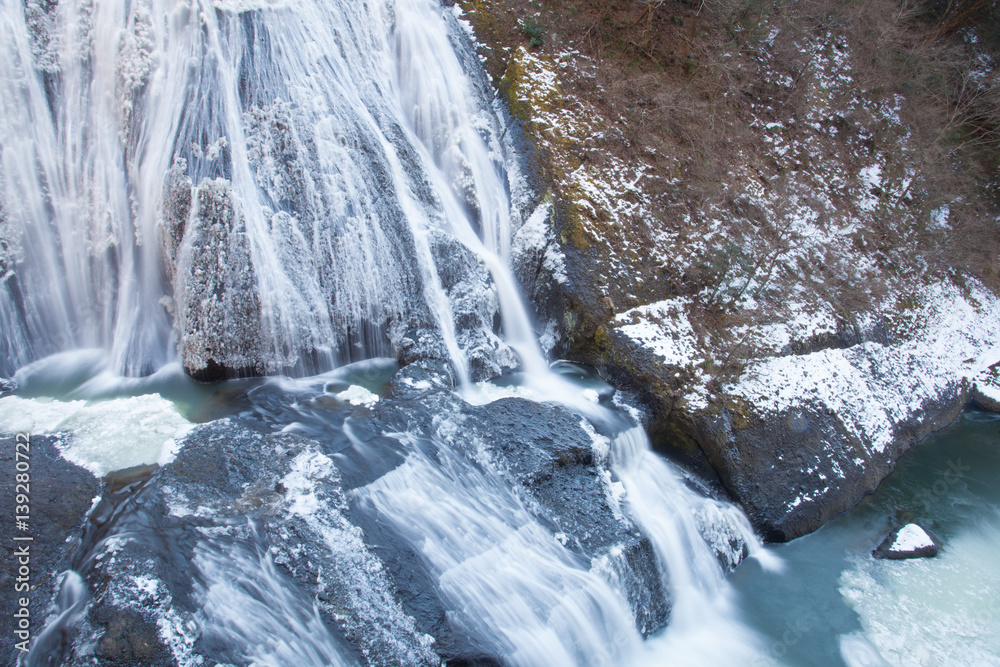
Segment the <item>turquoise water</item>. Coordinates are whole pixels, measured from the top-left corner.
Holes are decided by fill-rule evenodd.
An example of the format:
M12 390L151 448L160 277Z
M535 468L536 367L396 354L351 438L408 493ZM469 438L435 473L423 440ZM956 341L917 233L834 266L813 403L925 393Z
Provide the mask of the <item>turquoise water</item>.
M767 638L769 655L756 661L760 665L967 665L1000 665L1000 415L968 410L954 424L911 449L875 493L813 534L768 549L786 562L782 574L767 573L751 560L732 575L746 622ZM918 522L944 543L937 558L900 561L876 560L869 554L895 523Z

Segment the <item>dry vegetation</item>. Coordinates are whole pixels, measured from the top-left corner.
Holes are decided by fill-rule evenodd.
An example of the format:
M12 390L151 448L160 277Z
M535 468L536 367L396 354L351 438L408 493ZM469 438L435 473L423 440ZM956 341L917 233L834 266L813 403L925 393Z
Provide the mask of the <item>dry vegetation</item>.
M722 218L727 229L696 258L676 265L664 276L668 293L708 295L710 304L726 309L745 295L727 293L727 278L748 271L771 280L790 269L777 260L795 239L788 220L812 191L823 192L841 216L857 211L856 190L815 182L823 162L855 175L876 157L884 166L884 186L876 190L877 209L867 213L854 245L875 257L881 270L896 273L943 272L951 266L999 288L996 207L1000 190L1000 89L995 72L983 66L983 54L997 54L1000 43L1000 10L995 2L976 0L771 1L751 0L515 0L509 3L472 0L464 3L482 41L489 45L488 68L499 85L518 44L551 55L573 51L593 60L592 76L561 76L566 96L584 99L609 129L600 139L580 148L580 161L598 165L610 155L651 166L643 188L656 198L655 223L681 239L702 237L708 220ZM830 91L829 99L817 100L816 57L840 49L849 55L851 84ZM762 140L761 123L783 123L784 142L801 149L778 159L773 145ZM848 309L870 296L848 288L831 297ZM927 223L942 205L950 206L950 228L945 231ZM813 268L815 282L831 290L844 277ZM763 189L771 205L763 207L746 200L745 192ZM824 104L829 114L816 124L807 121ZM879 110L895 109L896 123ZM775 73L791 83L776 84Z

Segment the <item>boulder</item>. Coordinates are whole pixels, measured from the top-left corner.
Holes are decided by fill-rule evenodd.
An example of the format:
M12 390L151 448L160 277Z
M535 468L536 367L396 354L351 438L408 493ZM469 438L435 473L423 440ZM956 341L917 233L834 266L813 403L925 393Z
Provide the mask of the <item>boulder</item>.
M971 394L973 404L984 410L992 412L1000 412L1000 364L996 364L984 371L975 378Z
M55 621L41 652L57 664L168 665L201 663L244 664L262 653L288 665L306 655L326 663L334 653L362 666L438 665L430 637L416 632L412 619L401 609L382 561L367 548L360 530L349 522L339 473L315 441L288 434L273 434L259 424L224 418L197 428L186 437L177 458L163 469L138 471L128 479L107 480L103 497L92 513L76 563L87 592L64 600L56 611L68 611L81 597L90 599L81 619L64 629ZM290 624L302 645L292 646L282 641Z
M937 540L921 527L913 523L909 523L892 530L872 553L874 557L882 559L904 559L928 557L933 557L937 555L939 548Z
M397 441L384 434L405 432L418 441L419 452L435 457L463 456L496 472L518 497L524 497L536 520L583 563L589 563L626 596L640 633L650 634L666 626L671 604L649 540L613 503L607 462L595 459L593 436L582 428L580 417L557 405L536 403L519 398L502 398L483 406L470 405L450 391L453 379L446 363L428 360L404 366L391 381L389 390L367 418L351 417L352 436L363 445L341 451L337 460L347 490L367 486L402 464L410 453ZM367 512L352 512L352 519L361 527L377 552L383 555L400 592L404 607L413 615L420 630L436 637L439 654L448 659L464 659L480 650L490 652L456 626L445 602L418 581L427 577L422 557ZM379 456L364 455L366 449Z

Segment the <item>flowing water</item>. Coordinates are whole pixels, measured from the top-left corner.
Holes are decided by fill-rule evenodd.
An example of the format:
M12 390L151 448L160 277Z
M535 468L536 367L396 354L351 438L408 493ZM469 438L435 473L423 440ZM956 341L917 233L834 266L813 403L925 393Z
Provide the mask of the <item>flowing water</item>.
M714 665L770 661L785 617L762 611L760 582L795 582L799 570L783 574L781 560L798 563L794 546L764 549L739 509L699 488L699 482L653 453L632 409L598 378L546 362L511 271L512 236L532 208L503 121L456 10L432 0L357 2L238 0L2 1L0 53L0 223L2 375L15 377L19 394L0 399L0 432L65 433L63 456L99 475L130 468L137 477L108 491L95 507L27 664L52 664L93 651L97 639L84 617L98 592L87 585L111 555L135 548L175 568L159 578L134 574L121 585L156 618L157 634L179 664L202 664L206 655L220 664L348 665L387 655L387 664L433 664L436 630L455 638L464 659L489 658L513 665ZM471 418L509 396L528 398L584 429L595 481L621 525L649 542L645 566L670 603L667 628L645 630L633 583L621 574L621 544L594 555L558 529L552 513L482 443ZM279 487L287 502L284 527L186 503L183 488L164 491L171 514L165 518L150 510L150 463L168 466L195 425L234 415L276 435L297 433L313 443L289 448ZM879 639L878 619L859 590L897 594L880 570L860 559L840 584L860 618L820 653L859 664ZM448 373L406 380L421 396L396 402L398 418L375 409L408 346L448 361ZM211 361L236 373L280 376L199 385L184 372L212 371ZM444 628L418 628L423 606L444 609ZM516 366L521 373L494 384L474 380ZM295 538L323 546L300 563ZM743 558L751 556L732 581L725 573ZM301 573L325 593L310 596ZM402 560L381 562L389 544Z

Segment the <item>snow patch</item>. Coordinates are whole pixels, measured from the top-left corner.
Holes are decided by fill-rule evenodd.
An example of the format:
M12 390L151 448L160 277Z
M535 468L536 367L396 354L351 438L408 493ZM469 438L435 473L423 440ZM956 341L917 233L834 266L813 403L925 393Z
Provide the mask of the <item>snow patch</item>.
M338 393L335 395L337 399L358 406L373 407L379 400L379 396L367 389L358 385L350 385L348 389Z
M934 546L934 542L930 537L920 526L911 523L904 526L899 530L893 543L890 548L890 551L897 552L910 552L925 548Z
M780 413L794 409L812 408L835 413L848 431L871 452L883 452L895 438L895 426L921 414L926 404L959 389L962 383L970 380L1000 357L1000 343L996 340L1000 325L1000 300L981 285L968 281L966 294L950 283L928 287L914 317L920 324L910 339L892 347L869 341L846 349L827 349L803 355L766 358L752 362L743 376L727 388L727 392L745 399L762 412Z
M641 346L646 348L662 358L667 365L686 366L698 357L698 340L687 315L687 309L690 305L690 298L679 298L655 303L639 307L615 317L616 330Z

